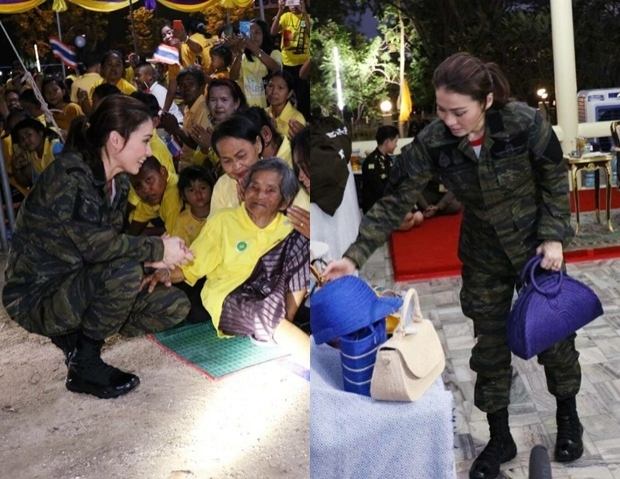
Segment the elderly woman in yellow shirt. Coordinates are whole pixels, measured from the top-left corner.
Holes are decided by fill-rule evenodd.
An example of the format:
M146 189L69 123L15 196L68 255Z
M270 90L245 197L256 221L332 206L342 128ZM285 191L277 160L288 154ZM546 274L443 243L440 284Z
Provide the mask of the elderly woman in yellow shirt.
M309 280L309 253L308 240L293 228L291 222L284 214L300 187L294 172L281 159L271 158L254 164L247 173L244 201L238 208L223 210L208 220L198 237L190 246L196 255L194 261L185 267L170 270L158 270L144 280L152 290L158 282L170 284L185 281L191 285L206 275L206 282L201 295L204 306L210 314L219 336L247 336L258 342L275 343L290 351L304 366L309 366L310 344L309 337L291 322L307 291Z
M217 126L212 134L212 141L215 152L220 157L220 162L225 174L219 178L215 185L211 201L211 216L223 208L229 208L238 206L243 198L245 179L250 168L261 159L264 148L264 141L260 133L260 127L242 114L237 114ZM299 190L292 204L306 210L310 209L309 197L303 190Z
M277 129L281 134L290 139L293 136L289 133L291 120L297 121L302 125L306 125L306 120L302 113L297 110L290 101L294 93L294 81L291 75L285 71L279 71L272 74L266 87L266 92L267 100L270 106L267 108L267 112L275 119Z

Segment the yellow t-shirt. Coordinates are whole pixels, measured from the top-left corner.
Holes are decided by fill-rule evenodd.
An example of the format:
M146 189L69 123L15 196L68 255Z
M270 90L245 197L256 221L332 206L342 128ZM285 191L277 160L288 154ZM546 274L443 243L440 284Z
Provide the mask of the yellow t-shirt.
M189 133L192 125L199 125L206 129L212 127L209 117L209 112L204 95L200 95L190 108L186 108L184 115L183 125L183 129ZM181 160L192 163L195 150L184 144L182 148Z
M59 143L59 139L54 139L50 140L46 138L45 141L43 154L40 158L36 152L26 152L26 155L30 161L33 167L34 173L39 176L41 173L54 159L53 149L55 145Z
M271 106L266 109L268 113L275 121L277 130L281 134L286 138L288 138L289 128L288 120L294 119L298 121L303 125L307 124L305 118L302 113L297 110L289 101L286 105L281 113L279 117L275 117L273 110Z
M200 233L207 220L205 217L201 219L196 217L191 213L191 209L188 205L178 216L174 230L171 232L171 236L176 236L182 238L185 242L187 246L191 245Z
M134 92L137 91L136 87L123 78L121 78L115 86L125 95L129 95ZM92 94L95 88L106 81L102 78L101 80L94 83L89 92L89 99L92 103Z
M195 253L195 260L188 265L181 267L187 283L193 286L201 277L208 277L201 293L202 302L212 317L214 327L218 327L224 301L227 295L249 278L260 258L285 238L292 230L291 220L279 213L269 225L262 229L255 225L249 217L243 203L239 208L223 210L208 220L197 238L190 247ZM219 337L225 336L218 330Z
M210 218L217 212L226 208L234 208L240 205L237 193L237 182L229 176L225 174L218 179L213 189L211 201ZM310 200L308 194L301 187L292 204L309 211L310 207Z
M130 83L132 83L135 77L135 73L133 68L132 66L128 66L125 70L124 75L124 79Z
M243 54L241 62L238 82L245 94L247 102L249 106L259 106L263 108L267 107L263 78L268 75L269 71L267 67L253 54L253 61L249 62L245 54ZM282 65L282 53L278 50L273 50L270 56L280 65Z
M310 29L306 22L303 14L294 14L290 12L286 12L280 18L279 23L281 27L281 48L283 65L290 66L302 65L309 57L310 53Z
M53 117L58 127L63 130L68 130L70 126L73 119L80 116L83 116L84 114L81 108L78 104L70 102L66 104L62 111L53 111Z
M153 156L158 159L161 165L165 167L170 177L176 174L172 156L166 145L158 135L156 129L154 129L152 137L150 141L150 146ZM136 207L142 201L137 194L131 185L128 195L128 202ZM133 211L129 220L133 220Z
M182 67L180 65L176 64L171 64L173 65L168 65L167 73L168 81L175 80L180 72Z
M216 72L210 75L212 79L226 79L230 78L230 75L229 70L225 70L217 72Z
M90 92L94 84L100 84L102 81L102 77L97 73L92 72L90 73L86 73L80 77L72 84L71 89L71 97L70 95L71 102L76 103L78 102L77 94L79 89L86 91L88 93Z
M153 219L159 217L163 220L167 232L173 231L176 225L176 222L182 209L183 205L178 189L178 175L169 175L168 180L161 204L156 206L153 206L141 201L137 205L133 213L133 221L146 223Z
M291 148L291 144L288 138L285 136L283 139L282 143L276 154L276 157L281 159L285 161L289 167L293 168L292 152Z
M7 135L6 137L2 138L2 146L6 167L7 174L10 184L21 192L25 196L27 195L28 189L19 184L15 179L12 173L12 158L15 151L19 150L19 145L13 145L11 135Z
M208 52L211 47L213 42L200 33L194 33L188 37L193 41L199 44L202 48L201 56L203 61L202 68L204 68L204 63L206 60L210 65L210 59ZM193 52L186 43L182 43L180 53L181 64L183 68L191 66L196 63L196 58L199 54Z
M193 162L198 165L203 166L208 159L211 162L213 166L217 166L220 160L215 151L211 148L204 154L199 146L195 151L193 157Z

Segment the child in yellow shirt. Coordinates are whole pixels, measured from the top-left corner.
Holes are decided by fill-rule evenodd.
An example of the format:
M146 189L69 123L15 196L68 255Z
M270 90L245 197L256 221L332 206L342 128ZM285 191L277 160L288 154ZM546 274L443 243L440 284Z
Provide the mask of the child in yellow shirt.
M138 235L144 231L150 221L160 218L164 223L165 231L169 232L173 231L182 208L182 204L177 185L179 176L170 173L154 156L150 156L143 164L138 174L130 176L131 184L139 198L141 199L133 213L133 217L129 226L129 234Z
M211 172L205 167L198 165L189 165L179 172L178 186L179 194L186 205L184 210L178 216L175 227L171 234L184 239L188 247L195 240L205 223L210 212L211 198L215 181Z
M207 85L214 79L230 78L229 70L232 64L233 56L231 48L227 45L223 43L220 43L213 46L209 51L210 60L211 60L209 67L205 69L205 73L207 76Z
M61 152L63 146L55 132L49 128L41 124L39 120L32 118L27 118L22 120L14 126L11 132L14 145L18 143L25 155L15 155L12 159L12 170L14 178L22 187L29 188L34 182L45 168L54 160L55 156Z
M178 189L181 196L187 207L182 211L178 218L172 235L183 238L188 246L196 239L206 222L210 211L211 196L215 180L210 170L200 165L189 165L181 170L179 174ZM173 284L186 293L191 306L185 322L190 324L208 321L212 319L203 304L201 294L207 277L203 277L192 286L184 282Z

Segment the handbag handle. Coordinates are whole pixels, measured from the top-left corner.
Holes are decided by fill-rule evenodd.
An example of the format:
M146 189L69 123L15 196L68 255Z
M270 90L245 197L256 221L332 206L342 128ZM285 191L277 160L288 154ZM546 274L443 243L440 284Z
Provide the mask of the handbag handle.
M406 293L401 311L400 319L399 323L394 330L393 336L402 338L407 334L412 334L417 332L417 327L412 323L420 323L423 319L420 307L418 293L414 288L410 288ZM407 324L410 309L412 319L411 324Z
M563 280L564 274L562 270L558 271L558 280L556 284L551 287L544 289L542 289L536 281L534 272L541 262L544 257L541 255L536 255L529 260L523 268L521 275L522 284L525 284L525 278L529 270L530 281L534 288L537 292L546 296L556 296L560 292Z

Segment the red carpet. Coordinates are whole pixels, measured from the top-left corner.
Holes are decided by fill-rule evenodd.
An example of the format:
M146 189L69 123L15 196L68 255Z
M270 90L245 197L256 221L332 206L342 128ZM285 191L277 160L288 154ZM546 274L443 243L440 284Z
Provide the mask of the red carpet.
M441 216L424 222L421 227L405 232L396 232L391 235L390 248L395 281L411 281L460 275L461 269L461 264L457 256L458 246L458 239L462 214L451 216ZM576 262L620 257L620 246L564 252L566 261L571 263ZM580 190L580 210L584 212L594 210L594 190ZM620 192L616 188L612 192L612 208L620 208ZM605 189L601 189L601 208L604 212L605 205ZM573 198L571 193L571 207L574 211Z

